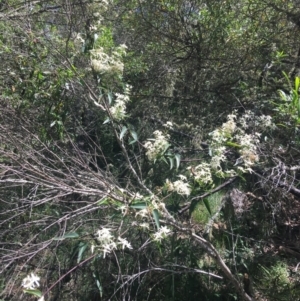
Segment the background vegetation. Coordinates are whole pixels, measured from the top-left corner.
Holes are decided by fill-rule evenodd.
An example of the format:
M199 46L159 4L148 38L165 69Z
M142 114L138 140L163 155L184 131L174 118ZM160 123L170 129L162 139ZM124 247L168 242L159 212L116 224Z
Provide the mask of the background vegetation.
M300 4L298 0L208 0L159 0L153 1L131 0L1 0L0 5L0 258L0 300L200 300L298 300L300 291L299 261L300 255L300 226L299 149L300 101L299 97L300 73Z

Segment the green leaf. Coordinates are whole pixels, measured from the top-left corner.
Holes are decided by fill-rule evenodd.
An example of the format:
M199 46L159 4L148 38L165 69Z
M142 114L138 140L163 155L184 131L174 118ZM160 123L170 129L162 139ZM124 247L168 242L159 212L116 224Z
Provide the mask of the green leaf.
M178 169L180 165L181 159L181 155L179 154L175 154L176 165L176 169Z
M172 157L168 157L170 164L170 171L174 166L174 158Z
M96 277L98 276L94 273L93 272L93 276L96 282L96 284L100 294L100 298L102 298L103 294L103 289L100 282L99 277L100 276Z
M75 232L70 232L66 234L61 237L57 237L53 238L53 240L57 240L57 241L66 239L71 238L78 238L79 236L79 234Z
M108 118L102 123L105 124L110 122L110 118Z
M157 209L154 209L153 211L153 215L158 231L160 227L159 217L159 213Z
M291 89L292 89L292 86L288 76L287 73L286 74L283 70L283 74L287 81Z
M170 146L169 142L168 144L167 142L163 151L164 154Z
M165 157L163 155L161 158L162 162L163 160L168 166L168 163Z
M113 97L112 93L110 92L107 94L109 103L111 105Z
M135 203L130 205L129 207L135 209L143 209L147 208L147 203L145 202L138 202L140 203Z
M134 130L130 130L130 133L132 137L134 140L135 143L138 139L138 136L136 132Z
M109 198L105 198L101 200L96 204L100 206L101 205L105 205L109 204L110 199Z
M227 146L239 149L243 147L239 144L233 142L227 141L226 144Z
M212 214L209 202L207 198L203 199L203 202L210 215L212 215Z
M130 141L129 144L130 145L137 142L138 141L134 139Z
M296 77L295 80L295 90L298 95L299 88L300 80L300 78L298 77Z
M125 126L123 126L121 131L120 135L119 139L120 138L121 141L122 139L128 130L129 129Z
M285 92L281 90L278 90L279 93L281 98L283 101L287 101L287 96Z
M189 210L189 214L191 215L197 207L197 201L195 200L193 200L190 205Z
M24 291L24 292L35 296L38 297L42 297L42 292L38 290L31 290L27 289L25 290Z
M81 242L79 245L78 257L77 258L77 263L80 263L82 259L82 257L84 253L88 246L88 244L86 243Z

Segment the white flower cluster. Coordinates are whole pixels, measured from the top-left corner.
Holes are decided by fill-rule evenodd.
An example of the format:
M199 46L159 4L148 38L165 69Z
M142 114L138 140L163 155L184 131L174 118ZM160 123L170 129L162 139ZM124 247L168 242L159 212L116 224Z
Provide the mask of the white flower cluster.
M125 248L132 249L131 245L127 240L120 237L119 236L116 242L115 237L111 234L111 229L105 228L102 229L97 231L96 236L96 238L99 243L100 250L103 252L103 257L105 258L107 253L109 253L116 249L117 249L117 247L121 245L123 250ZM93 245L92 245L91 249L93 254L95 247L97 246Z
M124 66L123 62L122 61L122 55L127 52L126 51L126 45L121 45L112 53L111 57L103 51L105 50L101 47L100 47L96 49L92 49L90 52L91 56L91 65L94 71L101 74L123 74Z
M25 278L24 278L22 282L22 286L26 289L30 290L34 290L36 288L40 286L39 280L40 282L40 277L39 277L33 273L32 273Z
M236 128L236 123L235 121L237 117L233 114L231 114L227 116L228 120L226 123L223 123L222 128L223 135L231 135L235 132Z
M145 208L137 211L135 216L137 217L144 218L149 217L149 212L148 208Z
M160 242L161 242L161 240L167 237L171 232L171 230L165 226L163 226L155 233L154 234L154 240Z
M245 131L251 123L256 125L259 121L265 125L268 123L270 126L272 122L269 117L265 116L256 117L253 112L247 111L244 115L239 118L234 114L228 115L228 121L223 124L221 128L215 130L212 134L212 141L211 145L212 151L211 168L218 174L222 176L230 174L234 174L234 170L222 172L221 162L225 162L226 158L224 154L226 150L225 143L229 141L233 141L240 146L240 151L241 156L240 160L245 168L239 166L239 170L246 173L246 170L251 170L250 167L258 161L259 157L257 153L257 146L259 142L260 133L248 134ZM236 126L240 123L240 127Z
M167 121L163 126L169 129L173 129L173 123L169 121Z
M190 171L196 181L202 186L211 185L213 182L212 176L211 165L207 163L204 162L198 165L199 166L193 167L189 166L187 169Z
M149 230L150 228L150 227L149 223L144 222L144 223L139 224L139 227L143 228L141 229L145 229Z
M262 130L265 130L266 128L273 129L276 127L274 123L272 121L272 117L269 115L264 115L256 116L254 113L254 112L247 110L238 120L238 122L240 125L242 129L247 129L253 126Z
M169 139L169 135L164 135L161 131L157 130L153 133L155 139L147 139L150 141L147 141L144 145L144 146L147 150L146 154L148 158L150 161L154 161L161 155L166 151L169 146L167 139Z
M235 121L237 117L233 114L229 114L231 115L228 115L228 120L225 124L224 122L221 128L217 129L211 133L212 138L210 148L212 158L210 164L210 166L215 173L220 175L221 177L223 174L222 168L221 166L221 162L225 162L226 158L224 154L226 150L225 144L232 136L236 130L237 126Z
M276 126L272 121L272 117L269 115L262 115L257 118L257 125L259 125L262 129L266 128L275 129L276 127Z
M109 109L112 116L114 120L120 121L126 117L126 105L130 100L129 95L131 87L132 86L127 85L125 89L125 90L124 94L116 93L115 92L116 98L116 99L113 106Z
M170 191L174 191L181 195L184 195L189 196L191 192L191 189L189 185L186 181L187 181L187 178L185 176L181 175L177 176L181 179L174 182L170 182L167 178L166 182L167 190Z
M228 121L224 123L221 127L215 130L211 134L210 152L211 158L210 163L202 163L195 167L188 167L195 180L202 186L213 184L212 174L223 177L234 176L239 172L244 172L251 171L251 167L257 162L259 161L258 149L260 140L260 133L254 133L250 134L246 133L247 129L257 128L264 130L267 128L271 129L275 127L270 116L262 115L257 117L252 111L247 111L244 115L238 118L235 111L233 114L228 115ZM239 160L242 164L231 170L223 170L221 164L221 163L226 161L225 153L227 149L227 145L231 143L235 144L239 149L240 156Z
M239 151L241 155L241 159L243 160L243 165L244 165L246 169L250 170L249 168L259 161L259 157L257 153L259 141L260 134L258 133L251 134L247 134L240 130L240 133L235 137L237 141L242 147L240 151Z

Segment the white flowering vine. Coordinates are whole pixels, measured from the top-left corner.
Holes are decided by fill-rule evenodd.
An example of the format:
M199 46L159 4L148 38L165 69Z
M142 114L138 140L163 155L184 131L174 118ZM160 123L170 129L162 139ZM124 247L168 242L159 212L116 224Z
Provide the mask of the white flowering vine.
M116 74L123 75L124 65L122 58L122 55L125 55L127 46L123 44L117 47L116 47L115 51L113 51L111 55L109 55L105 52L103 47L100 47L90 50L91 62L91 66L94 71L100 74L107 74L112 75Z

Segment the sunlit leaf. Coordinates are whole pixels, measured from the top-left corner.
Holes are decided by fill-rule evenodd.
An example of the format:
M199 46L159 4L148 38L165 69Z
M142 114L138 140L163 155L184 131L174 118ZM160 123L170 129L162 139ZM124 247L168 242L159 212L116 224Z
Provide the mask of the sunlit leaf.
M108 118L102 123L105 124L110 122L110 118Z
M109 103L111 105L113 97L112 93L110 92L107 94Z
M168 163L165 157L163 155L161 158L162 162L163 160L167 165Z
M207 198L206 198L202 200L204 201L203 202L210 215L212 215L211 208L210 209L210 204Z
M134 140L135 141L139 140L138 139L138 136L136 132L134 130L130 130L130 133L132 137Z
M197 200L196 202L195 200L191 202L189 209L189 214L191 215L197 207Z
M81 242L79 245L78 257L77 258L77 263L80 263L82 259L84 253L88 246L88 244L86 243Z
M93 276L95 280L96 284L100 294L100 298L102 298L103 294L103 289L101 283L99 279L99 276L94 273L93 272Z
M170 165L170 171L174 166L174 158L172 157L168 157Z
M105 205L109 204L110 199L109 198L105 198L101 200L96 204L99 205Z
M147 208L147 203L143 202L139 202L139 203L132 204L128 207L135 209L143 209Z
M227 141L226 144L228 146L236 148L241 148L243 147L239 144L229 141Z
M121 131L120 135L119 139L120 138L121 141L122 139L128 130L129 129L125 126L123 126Z
M159 213L157 209L154 209L153 212L153 216L158 230L160 228L159 215Z
M37 297L41 297L42 296L42 292L39 290L31 290L28 289L24 290L24 292L35 296Z
M176 165L176 169L178 169L180 165L181 159L181 155L179 154L175 154Z
M295 80L295 90L298 95L299 88L300 80L300 78L298 77L296 77Z

